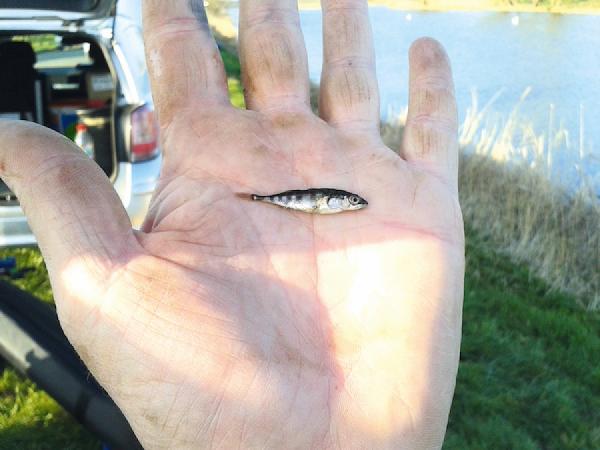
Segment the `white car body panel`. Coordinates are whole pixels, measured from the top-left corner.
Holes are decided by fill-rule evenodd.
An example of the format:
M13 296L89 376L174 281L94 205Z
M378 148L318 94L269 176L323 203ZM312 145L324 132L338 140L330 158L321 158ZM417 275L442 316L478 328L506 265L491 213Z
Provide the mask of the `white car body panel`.
M92 13L88 14L60 11L20 9L7 10L0 8L0 30L34 32L64 33L73 32L90 34L106 49L119 82L123 100L133 107L152 103L152 99L143 46L141 16L141 0L120 0L117 4L115 17L87 20L77 23L71 21L94 17ZM131 220L134 229L141 226L159 178L162 159L160 152L159 156L149 161L137 162L117 161L111 181ZM36 245L36 240L29 227L25 216L20 206L0 206L0 247L13 246ZM123 123L125 146L129 146L130 124Z

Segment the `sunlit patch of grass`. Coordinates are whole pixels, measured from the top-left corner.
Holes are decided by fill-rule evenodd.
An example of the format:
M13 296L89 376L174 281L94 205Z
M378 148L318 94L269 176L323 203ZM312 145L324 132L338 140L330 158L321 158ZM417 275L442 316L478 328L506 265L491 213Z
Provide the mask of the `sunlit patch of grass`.
M237 78L228 78L228 83L229 93L230 99L233 105L234 106L241 109L245 109L245 102L243 93L240 81Z
M241 77L241 71L239 59L233 51L233 49L221 48L221 54L228 77L228 84L229 94L231 102L235 107L243 109L245 108L245 103L242 86L240 81Z

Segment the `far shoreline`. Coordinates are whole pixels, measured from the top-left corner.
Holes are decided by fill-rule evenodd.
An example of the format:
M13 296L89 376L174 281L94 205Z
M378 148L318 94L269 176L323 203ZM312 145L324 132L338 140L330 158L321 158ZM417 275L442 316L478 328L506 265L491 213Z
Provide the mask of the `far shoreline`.
M519 4L511 5L505 2L501 2L492 0L483 0L479 1L469 0L453 0L449 1L435 0L428 0L425 5L423 0L369 0L369 6L380 7L384 7L396 10L416 12L485 12L508 13L541 13L563 15L600 15L600 2L594 5L586 6L577 6L559 5L551 7ZM299 10L317 10L321 8L319 0L299 0Z
M593 0L593 4L583 7L577 7L565 5L560 5L552 7L519 4L511 5L501 0L452 0L448 1L436 0L387 0L368 0L369 7L381 7L401 11L417 13L488 13L511 14L525 14L529 13L536 14L569 15L591 15L596 16L600 15L600 0ZM212 29L221 39L224 44L228 41L230 47L234 49L237 36L237 29L233 25L231 19L224 9L219 7L215 9L207 7L207 12ZM312 11L321 9L321 0L299 0L298 7L300 11Z

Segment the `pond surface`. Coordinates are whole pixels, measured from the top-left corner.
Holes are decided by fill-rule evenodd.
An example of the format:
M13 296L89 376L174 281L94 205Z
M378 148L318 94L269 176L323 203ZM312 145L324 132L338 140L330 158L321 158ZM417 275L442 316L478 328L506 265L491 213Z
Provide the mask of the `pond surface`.
M519 109L521 118L533 124L538 134L547 133L551 104L554 110L554 130L561 124L568 131L570 152L556 155L555 166L564 183L575 184L574 164L583 165L587 175L596 179L597 188L600 193L600 174L598 168L600 161L600 16L535 14L445 12L441 13L407 12L383 7L372 7L370 13L374 34L377 59L377 69L382 101L382 117L402 111L407 104L408 50L411 43L420 36L432 36L444 44L452 62L461 122L472 101L472 91L476 92L481 106L501 91L491 109L506 119L526 89L532 89ZM315 82L319 80L322 61L322 31L320 10L301 11L301 20L309 57L310 78ZM585 158L580 162L579 149L581 127L584 131L583 140ZM232 10L232 18L237 25L237 11Z

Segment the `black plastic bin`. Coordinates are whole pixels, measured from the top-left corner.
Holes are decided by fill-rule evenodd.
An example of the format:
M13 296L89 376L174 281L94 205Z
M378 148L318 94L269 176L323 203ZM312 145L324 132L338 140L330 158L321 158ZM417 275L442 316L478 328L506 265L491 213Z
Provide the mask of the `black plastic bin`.
M59 324L55 309L27 293L4 281L0 281L0 356L22 373L30 378L50 395L88 429L113 449L134 450L142 448L122 413L102 388L90 374L66 338Z

